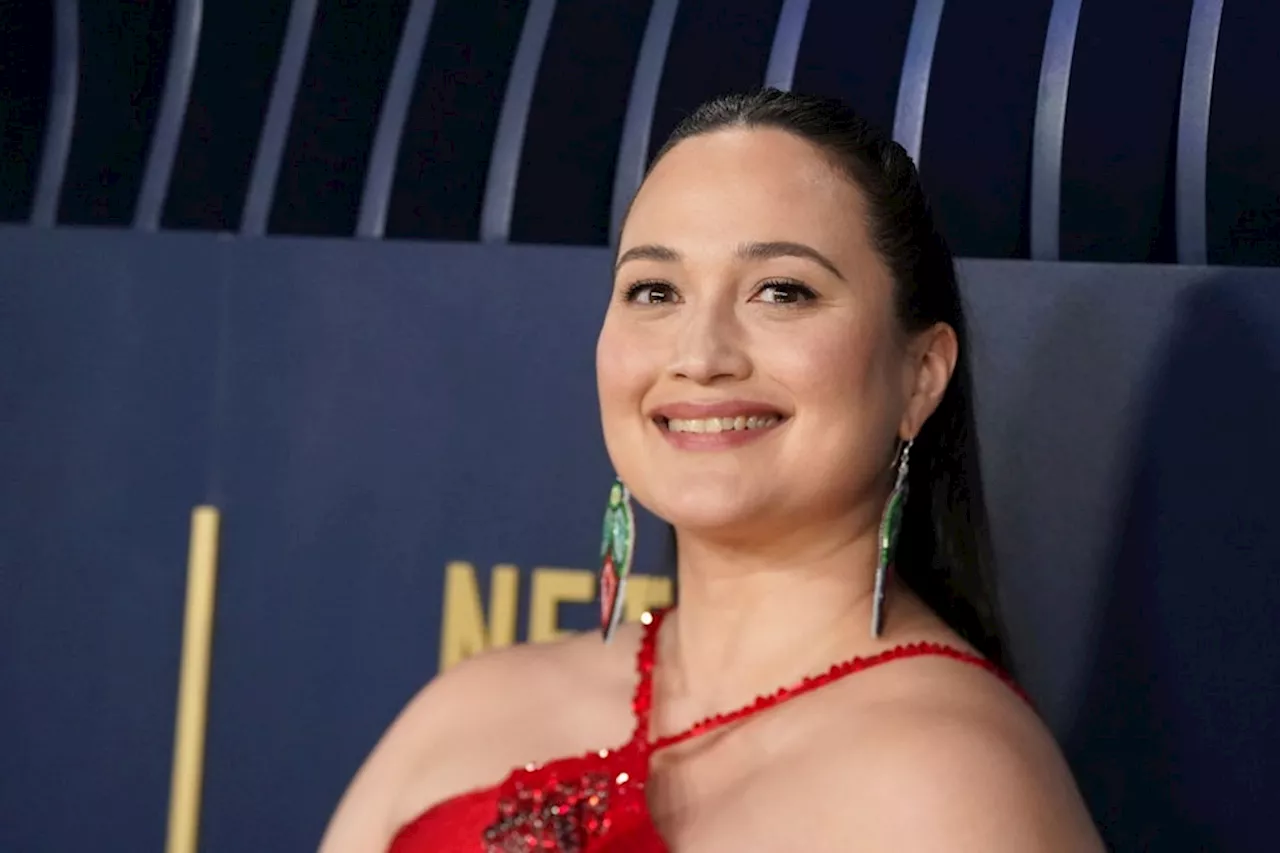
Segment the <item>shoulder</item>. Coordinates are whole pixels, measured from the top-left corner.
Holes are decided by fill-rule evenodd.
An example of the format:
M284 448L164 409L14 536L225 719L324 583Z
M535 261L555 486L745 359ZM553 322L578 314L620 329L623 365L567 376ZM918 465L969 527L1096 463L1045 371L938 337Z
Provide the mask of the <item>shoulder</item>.
M335 812L320 851L384 851L396 830L428 807L465 792L499 783L514 766L580 751L587 751L598 737L610 740L628 734L629 705L616 699L631 689L630 630L606 648L596 637L578 636L548 644L515 646L474 656L437 676L406 704L355 776Z
M980 668L934 655L896 662L881 672L876 699L859 708L857 731L847 725L830 729L833 748L818 754L809 770L836 797L854 796L857 808L844 813L875 817L863 823L828 827L828 837L858 837L863 849L906 851L980 851L984 853L1076 853L1103 850L1087 810L1052 735L1027 703L1006 684Z

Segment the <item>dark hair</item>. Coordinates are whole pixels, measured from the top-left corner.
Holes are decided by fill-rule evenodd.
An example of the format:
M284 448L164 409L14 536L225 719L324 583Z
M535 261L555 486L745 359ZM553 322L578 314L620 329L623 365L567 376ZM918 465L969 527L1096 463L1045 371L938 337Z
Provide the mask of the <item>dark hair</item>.
M969 341L952 253L936 227L915 166L906 151L840 101L768 89L755 93L722 97L704 104L681 122L654 159L655 163L682 140L726 129L761 127L781 129L813 144L853 181L866 200L872 240L896 282L898 316L908 332L924 330L939 322L951 325L959 341L959 357L950 382L936 410L922 427L911 450L906 503L894 562L899 578L954 630L995 664L1010 668L998 605L973 410L973 389L968 363Z

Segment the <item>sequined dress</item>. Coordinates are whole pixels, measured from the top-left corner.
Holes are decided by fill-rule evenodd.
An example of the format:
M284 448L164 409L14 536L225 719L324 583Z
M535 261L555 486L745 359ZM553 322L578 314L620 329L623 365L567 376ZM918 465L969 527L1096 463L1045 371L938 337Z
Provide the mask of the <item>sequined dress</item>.
M651 754L744 718L842 678L891 661L923 656L942 656L983 668L1014 685L1001 671L983 659L943 645L927 643L900 646L875 656L852 659L832 667L829 671L780 690L732 713L712 716L678 733L650 740L650 716L656 640L664 613L658 612L647 622L637 658L638 681L633 701L634 731L628 742L619 747L514 770L500 785L467 793L434 806L399 830L387 853L527 853L533 851L557 851L561 853L666 853L668 848L650 817L645 792Z

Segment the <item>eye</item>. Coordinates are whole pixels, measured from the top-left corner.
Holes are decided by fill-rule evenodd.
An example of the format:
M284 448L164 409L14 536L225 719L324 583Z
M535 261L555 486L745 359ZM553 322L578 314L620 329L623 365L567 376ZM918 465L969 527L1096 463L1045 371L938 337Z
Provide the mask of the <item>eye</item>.
M810 288L798 282L792 281L769 281L762 284L757 292L757 298L761 301L773 304L798 304L812 301L817 298L817 294Z
M624 295L624 302L652 305L673 303L677 301L678 296L674 288L670 284L659 281L641 281L633 284L627 289Z

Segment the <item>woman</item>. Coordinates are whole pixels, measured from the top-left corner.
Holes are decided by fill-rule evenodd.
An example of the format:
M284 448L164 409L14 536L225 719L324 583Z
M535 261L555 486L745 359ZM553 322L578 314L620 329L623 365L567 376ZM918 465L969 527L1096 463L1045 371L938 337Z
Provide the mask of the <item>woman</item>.
M621 235L611 302L597 344L597 369L604 438L622 484L677 532L679 608L619 629L608 644L593 635L479 656L445 673L411 702L360 771L339 808L321 849L326 853L492 850L685 851L1094 851L1102 847L1064 761L1030 706L999 674L1007 663L988 572L989 553L966 362L966 334L952 259L935 226L906 152L837 103L770 90L707 103L675 130L636 196ZM627 496L619 485L606 538L604 633L612 634L612 579L630 564Z

